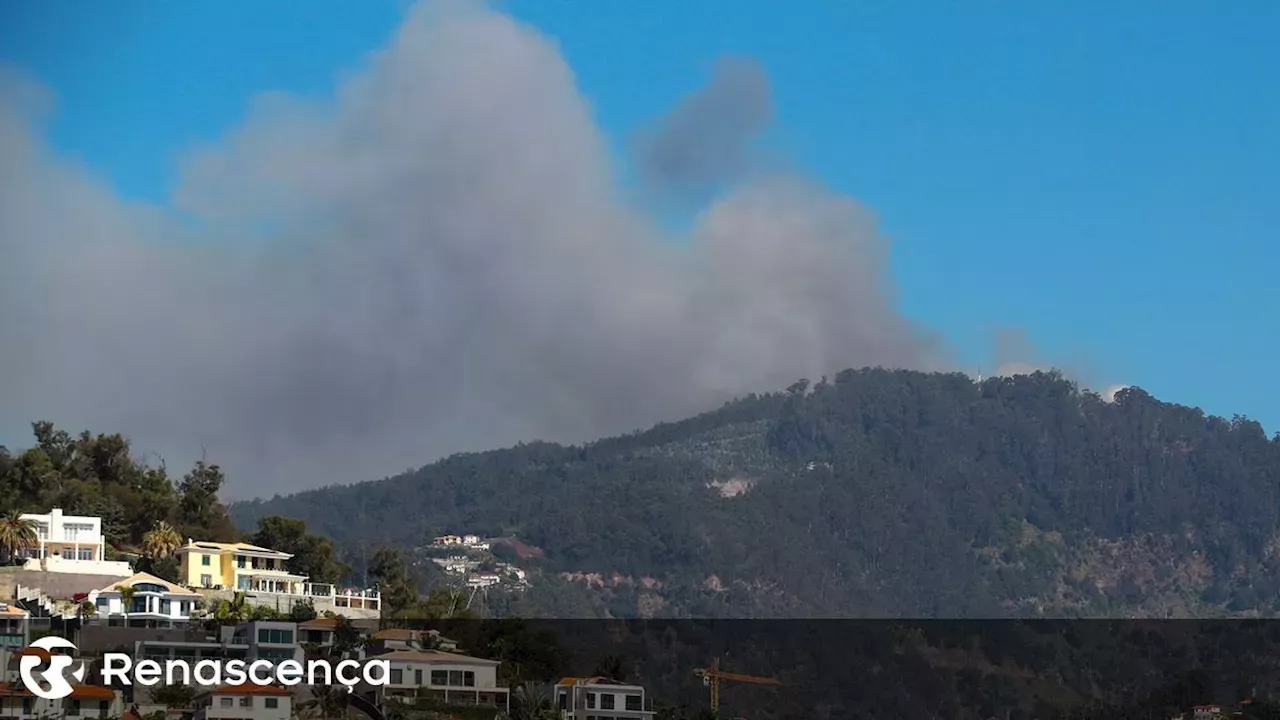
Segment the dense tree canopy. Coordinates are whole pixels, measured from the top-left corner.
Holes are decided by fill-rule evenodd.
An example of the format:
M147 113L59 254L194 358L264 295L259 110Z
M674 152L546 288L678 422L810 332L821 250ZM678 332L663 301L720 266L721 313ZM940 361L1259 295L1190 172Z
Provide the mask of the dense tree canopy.
M163 463L153 466L133 454L129 441L120 434L96 435L86 431L75 437L46 421L32 423L36 445L15 453L0 446L0 539L0 561L8 560L15 550L30 544L35 530L19 523L19 513L45 513L58 506L66 513L101 517L110 552L138 552L136 568L174 581L178 577L178 560L174 553L189 538L226 542L247 540L293 554L290 565L295 572L308 575L316 582L338 583L351 571L338 561L330 539L307 533L303 520L264 516L252 537L236 530L218 496L226 480L220 466L201 460L175 484Z
M76 437L46 421L32 423L36 445L15 453L0 447L0 511L46 513L55 506L67 513L102 517L105 538L114 549L141 548L147 535L162 522L178 535L230 541L239 537L217 495L224 479L218 467L201 462L177 484L172 481L163 462L153 466L133 454L130 443L122 434L93 434L86 430ZM165 532L166 547L173 537Z
M1159 401L1137 388L1119 392L1112 403L1049 372L976 381L964 375L865 369L792 386L784 392L748 397L692 419L580 447L533 443L501 451L459 455L395 478L233 506L241 525L271 513L299 517L341 545L355 542L420 547L434 535L461 530L516 539L542 550L543 579L506 611L558 615L590 609L591 614L806 616L910 615L1170 615L1275 612L1280 583L1280 443L1244 417L1226 420ZM559 573L593 573L621 580L571 598Z

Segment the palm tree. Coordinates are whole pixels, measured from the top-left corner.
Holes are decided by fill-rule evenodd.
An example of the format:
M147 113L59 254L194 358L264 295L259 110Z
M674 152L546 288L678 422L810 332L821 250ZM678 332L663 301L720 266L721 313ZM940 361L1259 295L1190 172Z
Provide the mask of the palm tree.
M124 625L128 628L128 614L135 596L136 590L131 586L118 585L113 589L121 594L122 608L124 616Z
M248 617L251 612L247 602L246 593L237 591L230 600L221 600L214 609L213 617L217 624L222 625L239 623Z
M510 696L510 710L498 715L501 720L551 720L560 717L550 697L535 683L528 683L515 687Z
M154 559L161 559L169 557L182 545L182 539L179 533L166 521L160 520L154 525L152 529L144 534L142 544L143 553Z
M0 517L0 546L4 551L6 560L12 560L16 553L22 550L39 546L39 538L36 530L37 526L33 520L23 518L19 510L13 510L3 517Z
M349 695L346 689L333 686L316 685L311 688L311 698L301 703L298 709L300 717L328 720L345 717L347 713Z

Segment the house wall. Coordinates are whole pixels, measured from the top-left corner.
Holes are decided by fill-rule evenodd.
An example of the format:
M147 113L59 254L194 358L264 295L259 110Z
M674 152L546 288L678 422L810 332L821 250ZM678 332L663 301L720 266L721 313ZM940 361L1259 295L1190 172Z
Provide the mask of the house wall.
M380 611L375 608L367 609L345 605L339 605L335 597L295 595L286 595L267 593L246 592L244 597L249 605L269 607L284 614L289 613L295 604L311 602L317 613L332 612L353 620L362 619L379 619ZM233 598L236 591L203 589L197 586L197 592L208 600L211 606L219 600Z
M36 523L41 527L38 532L43 543L78 543L82 545L101 545L103 540L101 529L101 518L86 516L64 515L60 508L52 508L49 514L36 514L32 512L21 516Z
M595 717L608 718L645 718L652 717L652 712L647 710L644 695L644 688L637 686L600 685L578 685L576 686L556 686L552 696L559 707L561 693L566 693L567 708L565 707L568 717L577 718ZM627 709L627 697L638 697L639 709ZM608 703L606 696L613 698L612 708L605 707ZM589 696L593 696L592 701L589 705Z
M207 700L208 704L197 713L197 719L204 718L211 720L288 720L291 716L292 704L290 695L266 695L250 694L242 695L221 694L212 696ZM269 707L268 699L273 700L276 707Z
M467 690L493 688L497 687L497 667L477 664L404 661L392 660L390 666L392 671L389 687L398 688L413 688L431 686L444 686ZM432 671L450 671L471 672L475 673L475 686L433 682ZM395 682L396 670L401 670L400 682ZM416 675L421 672L421 681Z
M17 572L0 574L0 598L14 598L19 590L18 585L24 592L39 591L51 598L70 600L77 594L86 594L99 589L110 586L122 577L117 574L86 574L43 572L23 569Z
M135 615L143 614L154 615L177 621L189 621L192 610L198 598L194 596L170 594L162 595L144 592L139 592L134 595L134 602L142 601L146 609L140 610L130 608L126 609L121 595L117 593L102 593L90 596L91 601L95 603L97 614L102 616L130 614Z
M39 572L78 574L91 574L115 577L127 577L135 574L129 563L121 561L87 560L70 559L60 556L48 555L43 558L29 558L23 565L24 570Z
M208 586L213 587L220 585L224 587L234 587L234 576L228 573L229 562L224 563L224 552L217 550L203 550L194 548L182 555L181 572L185 585L195 588Z

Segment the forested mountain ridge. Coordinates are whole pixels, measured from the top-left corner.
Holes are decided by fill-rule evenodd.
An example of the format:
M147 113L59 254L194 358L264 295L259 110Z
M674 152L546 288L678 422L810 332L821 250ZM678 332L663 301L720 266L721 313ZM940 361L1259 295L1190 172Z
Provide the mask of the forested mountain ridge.
M1109 402L1049 372L975 381L966 375L875 370L841 372L835 379L742 399L695 418L576 448L537 442L504 450L455 456L398 477L231 506L232 518L243 528L265 515L296 516L346 549L349 564L380 543L419 547L436 535L461 529L520 540L541 550L542 583L502 609L525 614L643 616L1157 616L1274 614L1280 590L1280 437L1269 439L1259 424L1245 419L1223 420L1128 388ZM556 579L566 573L598 574L596 587Z

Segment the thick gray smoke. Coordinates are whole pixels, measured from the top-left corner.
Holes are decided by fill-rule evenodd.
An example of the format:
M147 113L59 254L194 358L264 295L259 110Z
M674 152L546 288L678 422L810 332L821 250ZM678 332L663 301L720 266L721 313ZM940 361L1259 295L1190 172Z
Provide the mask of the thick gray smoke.
M10 432L43 417L73 429L120 430L177 466L205 451L229 470L231 495L242 497L379 477L451 453L537 439L580 441L710 409L734 394L769 389L853 365L934 367L935 345L896 310L885 267L887 248L870 215L854 202L794 176L754 176L706 208L686 238L663 237L646 215L621 202L602 136L554 43L503 15L475 6L415 6L388 47L321 106L283 95L263 98L236 133L191 155L170 208L126 203L74 165L53 156L39 136L39 88L1 95L28 99L0 111L0 426ZM712 79L755 98L752 117L736 117L715 100L685 103L656 124L641 161L664 184L725 180L769 111L767 88L756 75Z
M769 84L763 70L757 63L745 59L726 58L718 64L710 81L698 92L691 95L673 109L659 122L636 138L635 151L640 176L648 188L662 199L704 196L741 177L750 169L749 144L768 125L773 115Z

